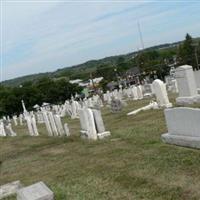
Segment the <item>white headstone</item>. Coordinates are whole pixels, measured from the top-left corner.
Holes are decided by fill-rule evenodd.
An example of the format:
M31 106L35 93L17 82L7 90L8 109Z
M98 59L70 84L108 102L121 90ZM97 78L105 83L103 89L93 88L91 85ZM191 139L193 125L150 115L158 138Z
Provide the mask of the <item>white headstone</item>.
M169 101L167 92L165 84L161 81L161 80L157 79L151 84L153 84L154 90L156 97L157 102L160 107L164 107L169 108L167 107L172 107L172 105Z
M166 124L167 122L168 133L162 135L162 140L167 143L174 144L182 146L186 146L196 148L200 148L200 109L181 107L178 108L168 109L165 110L165 114Z
M177 104L191 104L195 102L200 102L200 95L198 95L197 90L194 74L192 66L186 65L184 65L177 68L176 67L175 76L177 81L179 93L179 97L176 100Z

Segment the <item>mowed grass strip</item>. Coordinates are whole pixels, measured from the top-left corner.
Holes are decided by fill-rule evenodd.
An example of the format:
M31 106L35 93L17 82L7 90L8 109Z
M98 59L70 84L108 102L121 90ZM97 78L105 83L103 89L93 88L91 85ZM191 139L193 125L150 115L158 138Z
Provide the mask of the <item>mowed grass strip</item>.
M79 135L80 127L79 120L63 119L68 123L72 134L69 138L47 137L44 125L39 125L40 137L31 137L27 136L27 130L26 126L20 127L15 127L15 131L21 136L13 138L0 138L0 150L1 158L0 185L16 180L20 180L25 185L29 185L39 181L43 181L54 191L56 200L75 199L73 200L114 199L170 200L178 199L183 200L190 200L200 199L200 151L198 150L163 144L160 139L160 135L167 131L164 118L163 109L145 111L133 116L126 116L126 113L148 104L150 100L128 101L128 106L124 108L122 112L113 114L108 108L104 108L102 112L106 130L110 130L112 134L110 138L100 141L91 141L81 140ZM7 199L8 200L15 199L15 196Z

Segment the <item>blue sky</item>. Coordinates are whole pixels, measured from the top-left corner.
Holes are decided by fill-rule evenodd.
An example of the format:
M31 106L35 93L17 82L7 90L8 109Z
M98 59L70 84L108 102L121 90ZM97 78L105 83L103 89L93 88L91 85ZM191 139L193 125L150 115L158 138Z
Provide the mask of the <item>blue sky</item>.
M137 24L138 20L140 23L145 47L153 46L158 44L183 40L187 31L194 37L200 36L200 1L116 1L41 1L31 1L27 0L21 1L17 1L1 0L2 11L1 16L1 27L2 39L1 44L2 50L1 54L2 64L2 71L1 77L5 80L20 76L42 72L53 71L57 69L81 63L91 59L96 59L118 54L122 54L134 51L141 47Z

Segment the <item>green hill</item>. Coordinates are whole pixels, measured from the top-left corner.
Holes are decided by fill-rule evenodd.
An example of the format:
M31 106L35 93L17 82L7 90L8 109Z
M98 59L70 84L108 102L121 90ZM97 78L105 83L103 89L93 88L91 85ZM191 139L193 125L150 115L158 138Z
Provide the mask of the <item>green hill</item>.
M8 86L16 86L21 84L24 82L29 81L33 81L46 76L53 78L66 77L69 79L75 79L77 78L88 79L90 73L95 71L98 66L104 65L108 65L115 66L118 60L120 56L121 57L126 61L131 59L139 52L131 52L131 53L113 56L108 57L97 60L91 60L84 63L72 66L65 67L61 69L55 70L57 71L51 72L41 73L24 76L4 81L2 84ZM147 48L144 50L147 51L153 50L162 51L168 49L176 48L182 41L177 42L173 43L168 43L155 46ZM200 38L196 38L195 40L200 40Z

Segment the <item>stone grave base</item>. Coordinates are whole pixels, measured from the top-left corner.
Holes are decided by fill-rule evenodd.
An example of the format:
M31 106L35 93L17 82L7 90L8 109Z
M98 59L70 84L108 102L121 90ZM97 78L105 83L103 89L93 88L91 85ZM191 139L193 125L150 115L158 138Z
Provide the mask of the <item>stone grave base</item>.
M164 143L172 144L185 147L188 147L200 149L200 137L183 136L173 135L169 133L165 133L167 134L162 134L161 139Z
M81 135L81 138L86 139L88 138L88 132L83 130L80 131Z
M172 103L167 103L169 104L161 105L160 106L160 107L165 108L172 108L173 107Z
M102 139L111 135L109 131L104 131L106 132L98 133L97 132L97 137L100 139ZM86 139L88 139L88 132L83 130L80 131L81 135L81 138Z
M196 95L198 96L186 97L180 97L176 98L176 103L179 105L186 105L196 103L200 103L200 95Z
M99 139L102 139L111 135L109 131L106 131L102 133L98 133L97 135Z

